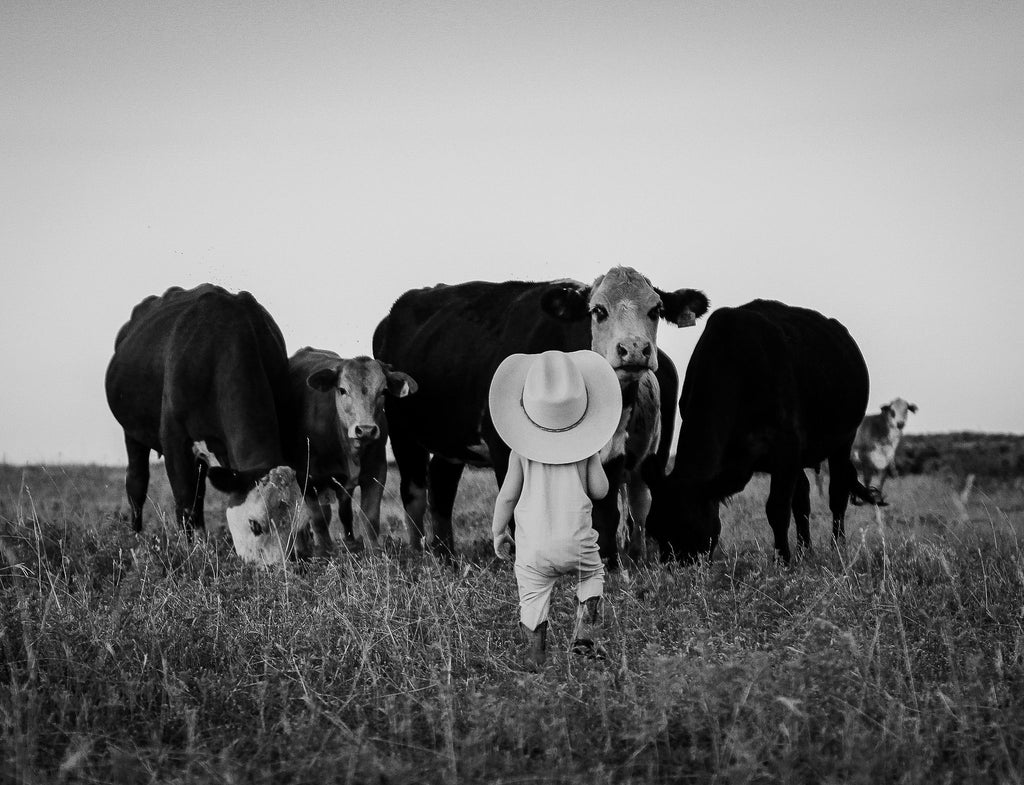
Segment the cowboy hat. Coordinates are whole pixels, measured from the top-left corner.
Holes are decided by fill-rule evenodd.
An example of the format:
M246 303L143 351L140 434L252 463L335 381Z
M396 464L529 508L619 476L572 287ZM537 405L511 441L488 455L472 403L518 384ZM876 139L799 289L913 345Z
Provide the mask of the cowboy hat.
M615 372L602 356L588 349L566 353L552 350L539 354L512 354L501 363L493 376L489 392L489 404L492 421L498 434L511 449L529 459L550 464L564 464L580 461L596 453L612 438L621 417L622 407L621 391Z

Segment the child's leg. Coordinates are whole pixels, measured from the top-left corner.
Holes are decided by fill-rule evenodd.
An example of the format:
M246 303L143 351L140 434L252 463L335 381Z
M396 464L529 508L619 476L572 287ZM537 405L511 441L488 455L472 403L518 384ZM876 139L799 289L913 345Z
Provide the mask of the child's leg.
M522 630L528 646L528 659L533 667L538 667L543 664L546 658L546 644L547 622L551 595L556 576L548 572L539 570L535 566L516 560L515 571L519 592Z
M602 621L604 567L595 546L592 554L582 557L578 569L577 604L576 623L573 635L573 652L595 656L605 656L599 641L603 626Z

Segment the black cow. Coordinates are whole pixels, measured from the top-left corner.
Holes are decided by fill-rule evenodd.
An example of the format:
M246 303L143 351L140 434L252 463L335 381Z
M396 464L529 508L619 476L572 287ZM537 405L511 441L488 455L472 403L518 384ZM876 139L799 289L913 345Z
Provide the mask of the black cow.
M651 478L654 501L648 522L650 532L661 545L663 557L692 558L713 553L720 531L719 504L744 488L755 472L767 472L772 476L766 510L779 556L789 561L788 530L791 510L796 519L798 544L809 548L809 484L804 470L828 459L830 471L829 499L835 539L844 537L844 517L850 493L872 500L856 478L849 451L867 404L869 376L861 352L843 325L812 310L789 306L776 301L756 300L740 307L719 309L710 316L687 366L680 403L681 425L674 468L667 478Z
M163 454L180 524L188 530L205 527L203 508L206 475L216 488L232 494L228 517L237 551L244 557L273 562L286 553L303 556L309 552L308 516L297 513L301 496L293 470L285 465L281 419L288 402L288 360L281 331L267 311L247 292L234 294L206 283L188 291L173 286L161 296L150 296L137 305L116 338L114 354L106 373L106 395L111 411L124 430L128 461L126 484L134 530L141 531L143 506L148 486L150 450ZM236 531L235 518L246 531Z
M659 450L660 432L672 433L677 377L669 359L656 348L656 329L660 318L687 327L708 310L707 298L700 292L687 289L663 293L635 270L618 267L588 286L573 281L533 282L474 282L406 291L374 332L373 355L409 373L419 384L417 395L389 402L387 415L394 454L401 474L401 491L411 541L421 540L428 488L437 549L453 553L451 516L458 483L465 465L493 465L499 485L507 470L509 450L495 432L487 410L488 388L495 369L509 354L589 348L605 356L617 374L623 389L623 413L618 432L601 453L612 491L593 506L601 553L612 568L616 565L615 534L618 521L617 492L625 474L649 456L664 471L670 436ZM630 488L630 499L650 498L645 488ZM642 502L633 517L646 517ZM643 482L638 472L632 472L635 486Z

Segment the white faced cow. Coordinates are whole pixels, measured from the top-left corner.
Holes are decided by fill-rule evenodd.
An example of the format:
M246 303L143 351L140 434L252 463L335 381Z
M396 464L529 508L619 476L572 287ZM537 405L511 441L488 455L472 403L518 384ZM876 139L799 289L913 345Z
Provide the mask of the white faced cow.
M388 398L401 398L417 391L416 382L407 374L394 370L385 363L366 357L344 359L333 352L306 347L297 352L289 360L292 423L291 460L297 471L313 516L314 529L321 551L331 548L329 492L334 491L338 501L339 516L347 539L353 538L353 516L352 497L357 484L360 490L361 530L364 547L372 549L378 546L380 509L387 471L385 447L388 433L384 409Z
M687 288L665 293L632 268L615 267L589 286L574 281L530 282L474 282L410 290L398 299L374 333L374 356L407 370L419 383L418 395L390 404L387 414L411 539L417 543L423 535L428 486L435 544L444 553L454 552L451 518L458 482L465 465L493 465L499 484L507 469L509 451L494 430L487 409L487 391L496 367L510 354L591 349L602 355L616 372L623 390L623 411L619 430L601 453L612 491L593 506L602 557L613 567L617 564L615 541L619 519L618 494L624 482L628 487L636 521L641 524L650 497L639 477L641 462L659 462L662 474L668 456L669 438L674 420L678 379L670 360L656 348L657 325L661 319L687 327L708 310L705 294Z
M910 413L916 413L918 409L916 405L901 398L897 398L882 406L879 413L865 416L857 431L851 454L852 461L863 479L863 485L876 488L880 494L887 476L895 473L895 454L904 428Z

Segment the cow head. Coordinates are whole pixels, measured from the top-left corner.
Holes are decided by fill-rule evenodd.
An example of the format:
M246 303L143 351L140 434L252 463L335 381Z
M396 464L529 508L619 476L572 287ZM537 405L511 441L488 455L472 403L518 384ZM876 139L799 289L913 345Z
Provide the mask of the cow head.
M208 468L208 477L215 487L230 494L226 515L235 550L244 561L268 565L281 564L289 560L307 558L313 554L310 514L293 470L284 466L276 467L257 479L247 479L245 474L217 466Z
M707 497L684 485L674 475L651 477L644 471L644 477L651 489L652 502L646 523L648 532L659 544L662 560L674 559L679 561L692 563L702 557L710 559L713 555L721 529L719 501Z
M308 386L317 391L333 394L338 418L339 436L343 443L352 443L358 448L379 438L382 433L385 396L404 397L417 391L417 384L409 375L392 369L390 365L368 357L362 356L328 363L325 367L314 372L307 379Z
M882 413L887 416L890 422L902 431L905 426L910 413L916 413L918 409L916 405L901 398L897 398L892 401L882 406L881 409Z
M542 297L541 306L548 313L564 320L576 320L590 317L591 323L591 349L606 358L623 385L637 381L645 372L658 370L656 334L659 320L663 319L681 327L691 326L708 311L709 301L702 292L689 289L664 292L652 286L649 280L632 268L615 267L588 286L572 281L556 282Z

